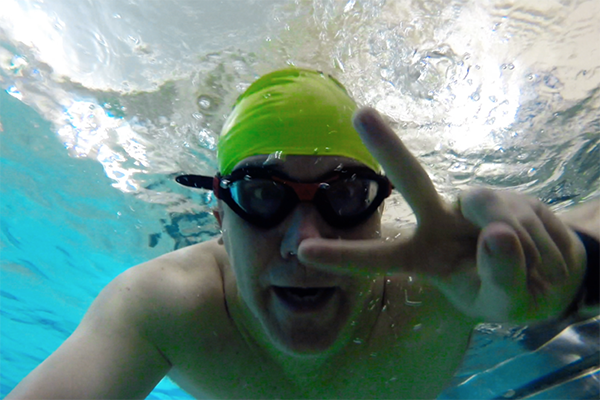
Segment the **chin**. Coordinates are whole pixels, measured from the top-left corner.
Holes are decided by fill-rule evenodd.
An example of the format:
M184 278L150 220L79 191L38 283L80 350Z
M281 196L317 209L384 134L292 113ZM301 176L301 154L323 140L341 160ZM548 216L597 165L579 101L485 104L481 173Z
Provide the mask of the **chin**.
M295 357L316 357L332 353L343 347L346 342L344 332L348 318L346 309L338 310L338 314L332 319L315 317L311 318L301 318L289 320L275 318L271 315L267 323L263 326L272 343L282 352Z
M291 356L305 358L317 357L331 352L338 347L338 335L334 335L331 328L322 333L310 328L305 330L300 327L291 332L277 332L275 335L271 334L271 339L279 350Z

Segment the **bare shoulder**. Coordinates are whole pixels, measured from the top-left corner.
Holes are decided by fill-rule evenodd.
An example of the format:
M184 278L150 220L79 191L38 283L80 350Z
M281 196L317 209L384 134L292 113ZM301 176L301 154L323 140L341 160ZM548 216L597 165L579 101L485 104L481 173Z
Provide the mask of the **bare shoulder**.
M177 356L193 349L199 354L214 345L215 339L205 327L215 322L228 320L224 305L220 264L226 257L216 242L207 242L171 253L125 271L105 287L93 303L75 332L49 357L33 371L9 394L9 398L61 399L70 398L145 398L160 379L178 364Z
M103 310L110 309L120 318L139 328L145 336L158 347L166 346L179 330L185 330L192 322L198 330L205 324L214 324L215 320L228 318L224 303L222 271L224 261L226 257L223 247L218 244L215 239L172 252L129 269L120 275L103 290L99 297ZM93 306L88 314L94 316Z
M185 295L194 294L210 295L214 291L222 290L221 273L221 265L223 246L218 245L216 240L211 240L171 252L127 270L116 279L120 290L134 291L138 295L149 301L149 297L167 303L176 302L179 307Z

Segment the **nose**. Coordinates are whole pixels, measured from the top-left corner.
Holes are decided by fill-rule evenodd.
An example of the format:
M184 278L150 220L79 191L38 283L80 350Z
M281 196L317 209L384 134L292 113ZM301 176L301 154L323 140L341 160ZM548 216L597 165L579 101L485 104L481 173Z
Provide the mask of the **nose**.
M300 203L285 220L283 224L284 232L280 249L282 258L287 259L298 254L298 248L303 240L310 238L319 238L323 237L322 231L323 227L323 223L317 210L313 205L305 203Z

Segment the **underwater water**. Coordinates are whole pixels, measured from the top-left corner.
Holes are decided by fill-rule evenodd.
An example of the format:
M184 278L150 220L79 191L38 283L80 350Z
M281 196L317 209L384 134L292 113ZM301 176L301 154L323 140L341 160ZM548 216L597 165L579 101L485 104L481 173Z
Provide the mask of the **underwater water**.
M600 4L596 1L465 1L324 0L80 1L2 0L0 7L0 304L1 342L0 395L4 396L31 370L49 355L75 328L97 293L124 269L167 252L218 235L218 229L209 213L213 196L180 188L171 178L181 173L213 174L216 170L215 147L220 128L235 98L259 75L289 64L323 70L339 79L359 102L383 111L409 148L419 157L442 195L451 201L460 191L477 186L519 190L538 197L559 211L600 195ZM550 375L539 398L556 398L559 390L591 397L598 394L598 346L589 345L598 334L598 319L593 318L548 330L571 343L585 343L576 348L543 342L531 347L522 345L538 333L533 327L482 326L475 332L471 353L447 397L522 397L540 388L516 390L537 377ZM398 194L386 205L386 222L400 225L413 224L412 214ZM190 398L165 379L148 398L167 399Z

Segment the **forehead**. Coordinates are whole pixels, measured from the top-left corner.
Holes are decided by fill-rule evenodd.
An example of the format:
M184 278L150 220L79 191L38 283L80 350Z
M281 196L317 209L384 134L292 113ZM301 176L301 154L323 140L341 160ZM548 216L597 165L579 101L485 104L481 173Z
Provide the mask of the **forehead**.
M292 155L277 157L274 155L259 155L249 157L241 161L235 166L234 170L246 167L264 167L282 172L292 178L300 180L307 180L316 179L327 173L336 169L347 167L366 167L364 164L351 158L336 156L314 156Z

